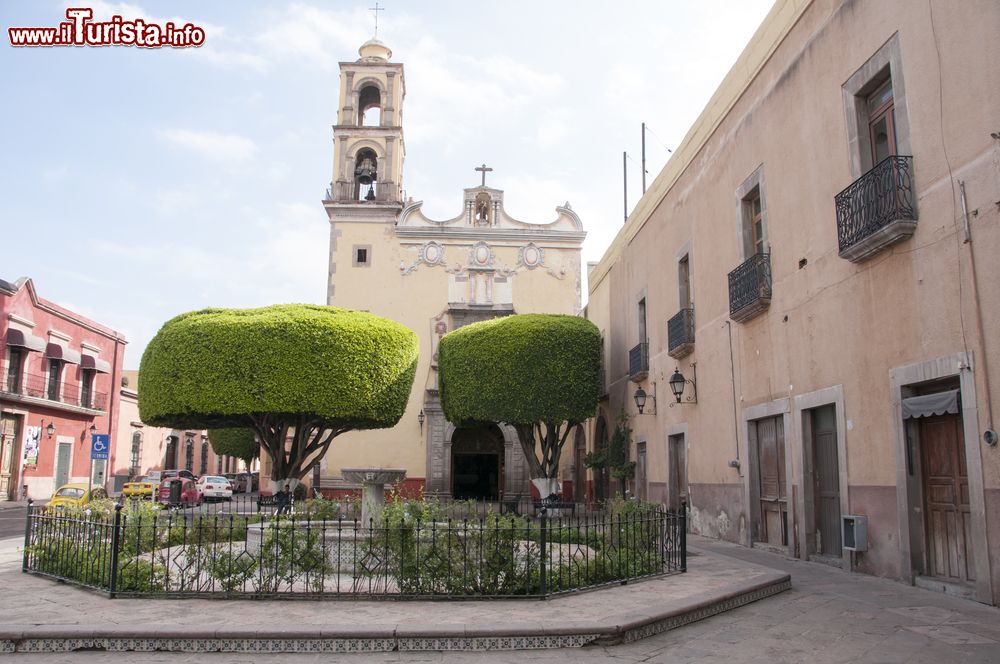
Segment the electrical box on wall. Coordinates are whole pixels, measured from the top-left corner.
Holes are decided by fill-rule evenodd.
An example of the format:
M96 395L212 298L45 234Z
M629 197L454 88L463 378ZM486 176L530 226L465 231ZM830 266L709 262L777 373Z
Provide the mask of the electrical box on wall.
M842 518L842 535L843 549L851 551L868 551L867 516L861 515L844 515Z

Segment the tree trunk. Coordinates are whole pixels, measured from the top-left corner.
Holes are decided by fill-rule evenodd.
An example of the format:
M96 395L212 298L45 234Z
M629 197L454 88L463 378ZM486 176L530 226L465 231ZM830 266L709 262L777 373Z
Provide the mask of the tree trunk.
M287 483L292 490L325 456L334 438L348 429L324 429L320 420L304 415L287 419L269 415L252 417L250 425L260 440L262 449L266 451L272 460L271 482L274 488Z

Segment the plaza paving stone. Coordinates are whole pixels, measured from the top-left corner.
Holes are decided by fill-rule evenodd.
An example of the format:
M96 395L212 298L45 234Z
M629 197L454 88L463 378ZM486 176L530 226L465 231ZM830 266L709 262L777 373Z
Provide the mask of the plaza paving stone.
M160 624L167 627L185 624L184 613L195 614L203 626L274 623L274 610L284 611L282 621L302 627L336 623L346 615L355 626L430 623L537 624L541 615L547 623L556 624L562 603L568 605L573 621L601 619L613 615L635 613L644 602L661 601L674 590L698 591L697 584L705 578L731 579L765 570L791 574L793 589L707 619L630 643L549 650L472 652L398 652L354 654L134 653L115 654L91 652L12 655L12 661L95 664L110 659L130 662L295 664L310 662L468 662L528 664L571 661L580 664L603 662L699 662L737 664L759 662L872 663L892 662L980 664L1000 662L1000 609L881 579L692 536L692 549L700 554L690 557L691 573L556 600L519 602L244 602L149 600L108 600L99 595L28 576L0 561L0 582L4 596L17 599L0 603L0 623L27 625L42 618L54 625L79 623L69 605L79 602L105 619L117 617L124 625Z

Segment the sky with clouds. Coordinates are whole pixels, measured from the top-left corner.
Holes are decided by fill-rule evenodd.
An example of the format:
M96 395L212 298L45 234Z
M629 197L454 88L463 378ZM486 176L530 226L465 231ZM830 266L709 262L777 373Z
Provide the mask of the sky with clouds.
M340 61L356 60L358 46L373 35L372 2L137 1L124 3L0 0L0 78L4 99L0 106L0 279L33 278L40 295L123 332L128 337L125 368L137 368L146 344L166 318L205 306L246 307L281 302L325 302L329 226L321 201L330 180ZM768 11L773 0L525 1L386 0L378 34L406 69L404 189L434 218L451 218L460 211L462 189L479 183L473 168L484 162L494 168L487 183L505 190L506 209L517 218L544 223L555 219L555 207L569 200L588 232L583 260L598 260L622 224L622 151L629 152L629 209L640 195L640 122L647 122L647 181L654 179ZM129 47L11 48L7 27L58 25L68 6L93 8L96 16L196 24L207 32L204 46L193 49L141 49Z

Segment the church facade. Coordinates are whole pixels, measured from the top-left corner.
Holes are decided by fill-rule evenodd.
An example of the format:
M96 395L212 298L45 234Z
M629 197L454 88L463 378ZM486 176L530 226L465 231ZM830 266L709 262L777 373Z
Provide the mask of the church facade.
M372 39L360 47L358 61L340 63L340 106L334 132L333 178L323 204L330 223L328 305L370 311L412 328L420 337L420 358L413 388L404 418L392 429L352 432L338 436L320 467L318 482L327 494L355 488L342 478L341 468L374 467L406 469L405 492L492 500L503 494L527 494L529 485L528 471L513 429L502 425L458 429L444 419L437 390L437 345L443 334L469 323L517 313L579 313L581 292L581 246L586 234L580 220L568 203L555 208L555 217L547 223L527 223L511 217L504 209L504 191L487 186L488 166L474 168L478 186L462 189L455 216L442 220L429 218L422 210L422 202L403 198L404 136L402 114L405 95L403 64L391 62L392 52L382 43ZM563 469L569 478L574 469Z

